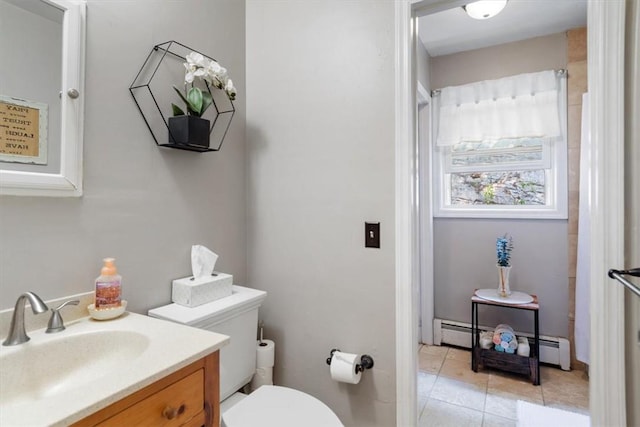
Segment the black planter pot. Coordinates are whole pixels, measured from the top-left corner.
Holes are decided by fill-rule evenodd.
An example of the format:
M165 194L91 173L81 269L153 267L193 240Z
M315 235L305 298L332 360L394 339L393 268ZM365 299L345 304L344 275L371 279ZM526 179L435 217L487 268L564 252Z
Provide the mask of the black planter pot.
M204 118L188 115L171 117L168 119L169 135L169 141L171 144L194 145L209 148L210 125L210 121Z

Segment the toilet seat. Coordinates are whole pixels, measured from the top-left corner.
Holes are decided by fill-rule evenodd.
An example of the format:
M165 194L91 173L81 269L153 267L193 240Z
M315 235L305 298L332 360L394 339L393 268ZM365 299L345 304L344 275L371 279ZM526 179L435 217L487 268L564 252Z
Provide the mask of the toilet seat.
M319 400L307 394L297 390L285 387L264 385L240 401L222 414L223 425L227 427L253 427L257 426L272 427L344 427L333 411L326 405Z
M222 414L229 410L229 409L237 404L248 396L248 395L241 392L237 392L225 399L220 402L220 406L219 413Z

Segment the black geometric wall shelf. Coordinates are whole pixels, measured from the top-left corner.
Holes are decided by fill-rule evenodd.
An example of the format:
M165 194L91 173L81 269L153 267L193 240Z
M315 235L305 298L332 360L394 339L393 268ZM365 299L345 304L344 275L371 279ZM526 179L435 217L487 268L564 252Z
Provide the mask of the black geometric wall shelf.
M202 82L196 82L199 88L210 92L213 100L213 105L201 116L211 123L208 147L202 145L186 143L175 143L180 138L172 136L167 119L173 115L171 106L172 102L180 106L181 102L173 87L182 88L184 84L185 68L183 64L186 60L186 56L191 52L200 53L210 60L214 59L175 41L169 41L154 46L134 80L129 89L157 146L200 152L219 151L228 130L235 111L233 103L224 90L213 87L201 86Z

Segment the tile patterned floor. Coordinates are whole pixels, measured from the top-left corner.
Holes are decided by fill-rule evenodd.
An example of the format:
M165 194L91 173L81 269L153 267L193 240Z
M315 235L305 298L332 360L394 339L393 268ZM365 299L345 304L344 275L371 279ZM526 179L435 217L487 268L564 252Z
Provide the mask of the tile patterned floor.
M420 414L419 427L474 426L482 427L505 426L516 426L516 410L517 400L523 400L542 405L588 414L588 380L584 372L575 370L567 372L557 368L541 366L541 386L534 386L525 377L487 369L474 373L471 369L471 351L445 346L423 346L419 349L418 400Z

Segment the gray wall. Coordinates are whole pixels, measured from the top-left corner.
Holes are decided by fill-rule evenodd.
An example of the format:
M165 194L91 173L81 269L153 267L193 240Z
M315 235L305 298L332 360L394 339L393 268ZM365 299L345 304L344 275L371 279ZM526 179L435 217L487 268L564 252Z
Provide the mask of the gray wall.
M540 302L540 323L541 333L552 336L566 336L568 325L568 298L566 221L554 220L452 219L438 218L434 225L434 244L435 318L471 322L471 309L470 298L475 288L497 288L498 278L495 249L496 238L508 233L512 235L514 243L511 262L510 283L512 290L536 294ZM533 332L533 316L519 311L480 307L480 321L483 325L494 326L500 323L508 323L517 330Z
M0 308L9 308L21 292L31 290L48 299L92 290L104 256L114 256L123 278L123 292L131 311L143 313L149 308L170 302L171 279L190 275L190 249L192 244L203 244L220 254L217 269L234 274L236 283L246 283L245 78L245 3L231 0L169 2L163 1L107 1L89 0L87 7L86 103L84 153L84 197L78 198L0 197ZM221 152L201 154L157 147L127 90L153 45L173 39L214 56L227 68L238 89L237 112Z
M538 295L540 306L540 323L541 333L546 335L567 337L569 309L568 294L568 233L566 220L493 220L436 218L434 222L435 300L435 318L471 322L470 298L475 288L498 288L495 253L496 238L506 233L513 235L514 245L511 279L512 289ZM482 80L499 78L520 73L565 68L567 63L567 45L565 32L504 45L432 58L431 63L432 88L439 88ZM494 326L499 323L508 323L518 330L532 331L531 316L509 310L494 310L482 308L480 312L480 322L488 326Z
M248 0L247 5L247 94L249 185L249 283L269 293L261 311L266 336L276 341L275 382L308 392L328 404L347 426L395 426L394 141L394 1L277 1ZM348 352L369 353L375 358L375 368L365 373L359 386L332 382L326 360L332 347ZM381 222L381 249L364 248L364 221Z
M567 37L565 32L549 35L516 42L459 53L431 58L431 85L432 89L442 88L447 86L464 84L482 80L499 78L521 73L534 72L557 68L565 68L567 63Z

